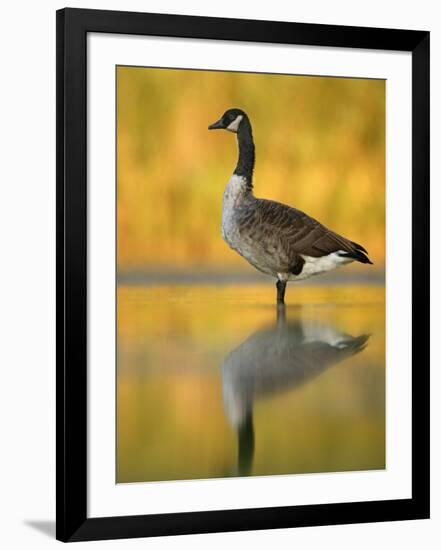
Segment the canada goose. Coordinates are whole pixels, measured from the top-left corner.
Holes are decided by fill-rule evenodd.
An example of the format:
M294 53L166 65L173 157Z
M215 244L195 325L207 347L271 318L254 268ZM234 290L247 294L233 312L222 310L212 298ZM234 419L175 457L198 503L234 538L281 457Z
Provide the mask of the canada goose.
M365 334L355 337L342 332L332 325L318 318L300 318L286 322L285 305L278 304L277 322L258 330L250 336L226 357L223 364L222 373L224 407L228 420L238 435L238 475L250 475L254 451L254 438L253 411L255 401L297 388L319 376L327 369L364 350L368 343L369 335Z
M209 130L224 129L237 134L239 153L237 165L225 189L223 198L222 221L222 236L229 246L235 250L259 271L277 278L277 302L283 303L287 280L297 281L331 270L338 266L355 261L372 264L364 247L330 230L313 218L299 210L271 200L256 198L253 194L253 172L255 161L255 150L250 120L242 109L228 109L219 120L208 127Z

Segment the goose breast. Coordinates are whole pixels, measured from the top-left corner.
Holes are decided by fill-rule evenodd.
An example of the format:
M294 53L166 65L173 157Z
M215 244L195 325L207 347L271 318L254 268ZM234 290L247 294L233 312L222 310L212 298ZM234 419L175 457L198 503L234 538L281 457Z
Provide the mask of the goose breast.
M239 193L234 184L228 185L224 195L222 225L222 234L225 241L251 264L264 273L288 280L299 280L331 270L340 265L351 262L351 258L340 256L353 249L353 243L329 230L313 218L296 209L274 201L256 198L251 194L247 195Z

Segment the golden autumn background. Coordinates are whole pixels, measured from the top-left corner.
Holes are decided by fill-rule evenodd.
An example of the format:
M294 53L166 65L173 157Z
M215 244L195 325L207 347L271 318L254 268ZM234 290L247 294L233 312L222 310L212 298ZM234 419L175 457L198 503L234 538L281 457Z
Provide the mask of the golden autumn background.
M385 228L385 81L373 80L121 67L117 67L117 420L117 483L167 480L384 469L385 465L385 327L384 290ZM252 279L259 274L225 244L220 234L222 193L237 161L236 137L228 132L209 132L207 127L231 107L241 107L250 116L256 147L254 194L292 205L367 248L375 266L350 265L336 272L350 275L344 279L315 278L314 283L288 286L285 324L276 316L274 280ZM366 335L367 343L363 349L304 384L272 390L281 371L294 375L303 365L296 359L305 348L300 336L310 323L324 328L312 337L314 346L326 347L330 334L336 340ZM237 375L238 388L248 379L244 395L253 394L253 383L262 387L252 404L254 448L248 470L241 468L241 435L232 421L228 393L228 375ZM227 365L234 351L251 349L265 333L264 346L274 355L270 370L262 373L263 363ZM298 327L299 343L282 338L284 326Z
M118 271L168 269L175 270L190 269L253 270L250 266L224 243L220 235L221 207L223 189L235 166L237 155L236 137L229 132L208 132L207 126L219 118L227 108L236 107L244 109L251 119L256 147L256 161L254 188L256 196L274 199L303 210L334 230L366 246L377 269L384 266L385 248L385 81L378 80L126 67L119 66L117 70L117 185Z

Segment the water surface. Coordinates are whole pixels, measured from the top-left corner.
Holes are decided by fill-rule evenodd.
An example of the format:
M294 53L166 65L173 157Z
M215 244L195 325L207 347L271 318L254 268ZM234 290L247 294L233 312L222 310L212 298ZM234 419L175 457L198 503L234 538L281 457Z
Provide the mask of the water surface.
M288 305L282 310L274 304L274 290L266 285L178 286L118 286L117 423L117 483L255 475L289 474L380 469L385 468L385 373L384 288L378 286L304 287L291 285L287 290Z

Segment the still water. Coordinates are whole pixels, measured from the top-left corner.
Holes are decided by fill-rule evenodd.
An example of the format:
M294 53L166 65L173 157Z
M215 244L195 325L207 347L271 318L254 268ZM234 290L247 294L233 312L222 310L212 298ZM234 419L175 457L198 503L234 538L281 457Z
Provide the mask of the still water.
M385 321L384 288L379 286L288 287L286 308L276 308L274 288L267 286L193 286L147 287L119 286L118 292L117 389L117 483L240 476L383 469L385 465Z

